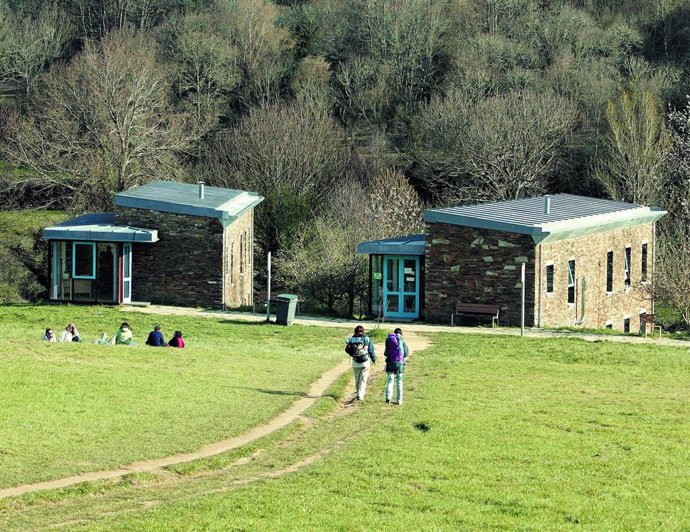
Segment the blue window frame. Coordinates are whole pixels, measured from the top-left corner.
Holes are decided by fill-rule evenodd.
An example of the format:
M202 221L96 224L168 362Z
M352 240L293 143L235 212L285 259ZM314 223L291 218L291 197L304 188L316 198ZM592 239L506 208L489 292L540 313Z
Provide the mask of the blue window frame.
M96 278L96 243L92 242L73 242L72 251L72 279L88 279L92 280Z

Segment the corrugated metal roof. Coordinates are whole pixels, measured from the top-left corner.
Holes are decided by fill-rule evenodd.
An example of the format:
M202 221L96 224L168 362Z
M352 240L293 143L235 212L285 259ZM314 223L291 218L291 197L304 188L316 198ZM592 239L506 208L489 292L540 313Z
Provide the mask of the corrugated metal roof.
M602 199L566 194L555 195L437 209L427 209L424 214L425 221L432 223L444 223L531 235L536 243L571 238L578 234L585 234L648 223L655 221L667 213L663 210L633 204ZM545 205L547 198L550 203L550 213L546 212Z
M42 235L45 240L76 240L106 242L133 242L152 243L158 241L157 230L115 225L115 213L94 213L82 215L78 217L44 229Z
M156 181L118 193L115 198L115 205L123 207L130 207L182 214L215 218L228 221L233 220L249 209L259 204L264 198L253 192L217 187L204 186L204 198L200 197L199 184L192 184L167 181Z
M357 248L358 253L363 254L402 255L424 256L425 252L425 234L419 234L388 239L361 242Z

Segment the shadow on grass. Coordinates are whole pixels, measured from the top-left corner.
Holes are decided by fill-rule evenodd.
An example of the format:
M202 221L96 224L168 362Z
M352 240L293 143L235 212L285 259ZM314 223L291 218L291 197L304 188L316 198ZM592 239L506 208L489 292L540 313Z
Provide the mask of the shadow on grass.
M302 392L294 391L280 390L276 390L260 388L255 388L243 387L243 389L254 391L270 395L290 396L301 397L299 398L317 399L326 397L330 397L337 401L337 396L333 393L327 393L319 395L314 395Z

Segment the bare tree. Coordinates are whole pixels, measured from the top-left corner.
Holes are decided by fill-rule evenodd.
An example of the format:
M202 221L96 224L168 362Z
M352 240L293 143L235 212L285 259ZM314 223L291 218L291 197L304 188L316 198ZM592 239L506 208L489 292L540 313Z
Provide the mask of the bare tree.
M600 161L596 174L605 187L608 193L613 199L648 205L658 201L666 180L664 166L667 153L670 147L669 137L660 112L660 102L650 91L624 91L617 100L609 102L607 109L607 117L610 128L610 134L607 144L607 154Z
M661 301L681 317L686 327L690 329L690 230L687 224L674 217L661 223L662 230L659 234L652 288L654 297Z
M346 134L320 105L305 99L291 104L271 104L253 110L236 128L219 133L209 151L205 166L211 184L259 192L266 199L258 223L259 235L268 249L276 250L294 237L295 228L305 220L313 219L324 207L325 201L343 179L356 169Z
M461 93L452 93L447 98L432 102L421 116L418 132L416 152L425 173L422 177L424 185L437 192L437 198L443 202L510 199L543 192L557 169L571 133L575 125L576 111L570 100L550 94L537 94L528 91L489 98L476 104Z
M62 56L68 43L73 35L73 28L67 16L54 4L48 4L42 8L35 20L18 16L8 9L4 9L0 2L0 87L19 92L23 97L30 93L36 79L51 61Z
M368 187L368 204L371 218L377 238L400 236L423 232L424 228L423 215L423 206L417 193L410 184L406 176L392 169L387 169L370 180Z
M26 177L48 188L60 188L74 197L75 206L110 207L112 194L155 178L172 178L181 176L178 155L188 149L191 140L183 127L181 118L173 113L168 102L170 87L168 74L155 59L155 43L145 35L124 30L105 38L99 43L87 42L84 51L67 66L53 69L46 77L42 89L32 101L28 118L19 123L8 151L13 160L34 170L39 175Z

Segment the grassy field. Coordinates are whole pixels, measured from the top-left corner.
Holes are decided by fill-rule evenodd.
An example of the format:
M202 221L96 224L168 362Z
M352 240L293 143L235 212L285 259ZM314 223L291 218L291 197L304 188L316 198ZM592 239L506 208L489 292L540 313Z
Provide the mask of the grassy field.
M206 443L237 435L277 414L304 392L321 373L341 360L343 331L296 327L287 328L269 325L240 325L219 320L163 317L159 318L107 308L50 305L46 306L4 306L0 311L0 320L3 324L3 341L0 345L0 487L56 478L78 472L99 470L197 448ZM155 321L160 321L167 339L176 328L182 330L189 346L183 350L146 348L143 344ZM94 345L90 342L106 330L111 336L123 320L129 321L140 344L136 347ZM58 336L68 321L74 321L85 340L83 344L50 344L39 341L45 327L52 326Z
M522 339L513 337L433 335L434 347L411 358L407 374L405 406L386 406L382 400L383 376L375 377L366 402L334 409L332 396L321 399L304 420L246 448L154 474L146 474L0 501L0 529L26 529L56 526L102 530L409 529L647 529L681 530L690 527L689 505L690 367L689 350L562 339ZM267 341L275 327L205 323L197 328L234 327L247 338L266 333L260 343ZM323 334L324 342L339 334L290 327L276 334ZM184 419L176 429L149 436L171 438L188 424L205 420ZM105 351L119 354L145 356L146 349ZM349 377L345 376L332 389L338 397ZM289 368L276 364L274 368L278 382ZM160 370L160 380L175 379L174 372ZM79 404L90 403L85 394L74 394ZM115 366L119 374L133 358ZM43 361L45 355L24 355ZM24 385L35 378L26 373ZM215 415L213 411L203 412L198 417ZM244 409L236 416L251 417ZM330 362L341 356L337 348ZM127 440L140 438L132 432Z

